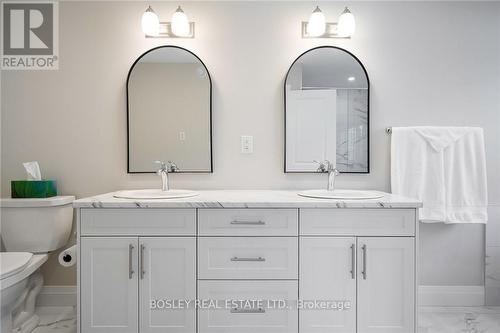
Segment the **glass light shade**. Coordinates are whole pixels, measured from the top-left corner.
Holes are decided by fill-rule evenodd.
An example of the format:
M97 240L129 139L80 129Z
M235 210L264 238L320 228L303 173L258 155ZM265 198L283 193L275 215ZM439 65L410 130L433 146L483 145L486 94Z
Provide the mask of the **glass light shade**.
M149 6L147 10L143 13L141 23L142 29L145 35L150 36L157 36L159 33L159 19L157 15L150 6Z
M345 9L340 16L338 21L337 30L337 34L341 37L348 37L354 35L356 26L354 16L347 7Z
M309 36L316 37L320 36L324 34L326 29L326 21L325 16L318 6L317 6L310 16L307 26L307 33Z
M181 8L180 6L179 6L172 16L171 23L171 28L173 33L177 36L189 36L190 32L190 26L189 21L187 16Z

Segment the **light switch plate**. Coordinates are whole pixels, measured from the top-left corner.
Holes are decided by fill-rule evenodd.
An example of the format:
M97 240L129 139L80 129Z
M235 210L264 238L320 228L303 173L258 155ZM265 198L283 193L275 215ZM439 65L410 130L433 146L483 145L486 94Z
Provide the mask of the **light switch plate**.
M253 152L253 136L241 136L241 153L248 154L252 154Z

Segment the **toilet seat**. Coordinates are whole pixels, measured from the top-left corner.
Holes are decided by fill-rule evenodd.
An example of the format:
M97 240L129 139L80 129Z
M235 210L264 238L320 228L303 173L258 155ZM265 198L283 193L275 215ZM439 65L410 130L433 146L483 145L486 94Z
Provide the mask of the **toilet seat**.
M0 255L0 281L19 272L26 268L33 256L33 254L28 252L2 252Z
M0 252L0 289L3 290L13 285L29 276L43 264L48 260L48 254L34 254L27 252Z

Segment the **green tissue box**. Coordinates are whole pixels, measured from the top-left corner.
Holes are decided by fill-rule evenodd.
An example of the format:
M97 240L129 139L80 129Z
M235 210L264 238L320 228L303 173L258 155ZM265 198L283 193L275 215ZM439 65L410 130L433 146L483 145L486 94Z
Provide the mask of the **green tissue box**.
M57 196L57 184L55 180L20 180L16 181L11 181L11 198L45 198L50 197Z

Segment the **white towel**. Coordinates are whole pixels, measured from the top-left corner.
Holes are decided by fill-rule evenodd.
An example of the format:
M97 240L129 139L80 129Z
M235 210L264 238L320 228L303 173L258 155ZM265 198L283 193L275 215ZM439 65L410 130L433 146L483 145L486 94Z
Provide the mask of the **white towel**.
M486 223L488 218L487 213L487 181L483 131L480 127L392 127L391 160L391 183L392 193L418 198L423 202L423 207L420 211L420 221L425 222L468 223Z

